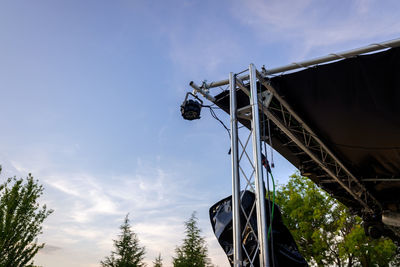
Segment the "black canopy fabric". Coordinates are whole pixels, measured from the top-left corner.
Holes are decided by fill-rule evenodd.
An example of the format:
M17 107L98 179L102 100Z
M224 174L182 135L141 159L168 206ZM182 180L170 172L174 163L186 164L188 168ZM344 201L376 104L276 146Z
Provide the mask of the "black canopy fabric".
M393 48L382 52L358 56L327 64L317 66L293 73L277 76L270 79L271 84L277 92L347 168L367 189L382 205L384 209L400 211L400 147L400 48ZM276 127L271 127L272 147L298 168L313 174L314 181L336 198L363 217L363 207L337 183L320 183L315 177L322 176L325 172L315 163L297 149L286 145L290 140L285 134ZM215 96L217 105L229 113L229 91L225 91ZM238 91L238 108L248 105L250 100L242 91ZM249 129L250 122L243 119L239 121ZM387 182L389 178L399 180ZM373 177L376 181L370 182ZM380 213L375 216L380 218Z
M320 136L357 178L383 178L400 177L400 48L395 48L384 52L361 56L311 68L302 71L273 78L272 83L278 94L282 96L302 119Z

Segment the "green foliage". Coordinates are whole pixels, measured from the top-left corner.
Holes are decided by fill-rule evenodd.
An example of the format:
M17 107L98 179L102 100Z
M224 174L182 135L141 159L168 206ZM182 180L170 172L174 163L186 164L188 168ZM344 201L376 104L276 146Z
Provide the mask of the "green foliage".
M177 256L173 258L173 267L199 267L212 266L208 257L208 251L204 237L200 235L201 231L198 227L197 222L197 218L194 212L191 216L188 221L185 222L185 232L186 236L183 240L183 243L181 247L177 247L175 251Z
M381 239L375 240L367 237L364 232L363 228L359 225L355 225L351 232L344 238L344 242L340 245L340 249L345 252L340 254L351 255L355 258L355 263L362 266L387 266L393 262L396 252L396 245L389 239Z
M114 240L114 246L116 251L112 251L110 256L105 258L105 260L100 262L102 267L142 267L146 265L143 262L144 257L145 253L145 248L139 245L139 240L136 234L131 229L129 222L128 215L125 216L124 223L120 226L121 232L118 240Z
M362 221L358 216L352 215L345 206L320 189L309 179L296 174L291 176L287 185L281 187L277 192L276 202L280 206L285 224L289 229L297 242L300 251L309 263L314 263L319 266L345 266L386 266L396 258L396 245L389 239L382 238L377 240L374 240L366 236L361 225Z
M154 262L152 263L154 264L153 267L162 267L163 265L162 261L161 254L159 254L158 257L156 257Z
M44 243L40 244L37 243L37 236L42 233L42 223L53 211L47 209L46 205L40 206L38 200L43 192L43 187L29 174L26 179L8 178L4 183L0 185L0 266L20 267L25 266L33 266L33 258L40 249L44 247Z

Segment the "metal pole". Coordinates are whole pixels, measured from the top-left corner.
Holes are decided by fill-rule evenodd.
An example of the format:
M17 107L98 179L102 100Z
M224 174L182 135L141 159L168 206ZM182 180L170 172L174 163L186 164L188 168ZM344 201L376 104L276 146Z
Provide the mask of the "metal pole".
M230 119L231 131L231 153L232 175L232 214L233 236L234 258L234 267L242 267L242 259L241 246L242 242L241 237L240 210L240 179L239 175L238 144L238 137L237 114L236 85L236 76L231 72L229 76L230 86L230 113L231 121Z
M308 67L318 64L327 63L331 61L347 58L353 57L361 54L368 53L385 49L399 47L400 45L400 38L380 43L373 44L363 47L342 52L329 54L329 55L309 60L298 62L283 66L267 70L266 73L267 75L279 73L286 71ZM221 86L229 84L229 80L224 80L213 82L207 85L207 88L212 88ZM244 75L238 78L244 81L249 79L249 75Z
M296 69L303 68L318 64L325 63L336 60L353 57L362 54L372 52L389 48L392 48L400 46L400 39L396 39L378 44L372 44L368 46L342 52L329 54L329 55L313 59L287 65L280 67L267 70L266 74L274 74L282 72Z
M227 83L228 85L229 80L221 80L223 81L211 82L208 86L208 88L213 88L226 85ZM236 77L241 80L247 80L249 79L249 75L247 74L246 74Z
M254 64L250 64L249 68L250 78L250 92L251 90L250 104L252 108L252 134L253 152L253 156L255 171L256 204L257 214L258 236L260 247L260 266L265 267L269 267L269 252L267 238L267 222L265 204L265 191L263 183L262 175L261 152L261 146L259 118L258 97L257 86L256 69Z

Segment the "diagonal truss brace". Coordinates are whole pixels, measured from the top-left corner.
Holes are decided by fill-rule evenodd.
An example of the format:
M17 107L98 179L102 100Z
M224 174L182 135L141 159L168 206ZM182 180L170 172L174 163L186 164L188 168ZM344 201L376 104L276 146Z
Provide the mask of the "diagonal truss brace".
M274 101L278 101L279 105L270 106L267 108L261 108L266 115L281 131L285 133L290 140L325 171L327 175L341 186L345 190L357 201L361 204L365 211L373 213L382 210L381 204L376 200L350 171L337 158L318 137L291 108L286 101L281 98L270 84L268 80L257 71L257 76L258 80L274 97Z

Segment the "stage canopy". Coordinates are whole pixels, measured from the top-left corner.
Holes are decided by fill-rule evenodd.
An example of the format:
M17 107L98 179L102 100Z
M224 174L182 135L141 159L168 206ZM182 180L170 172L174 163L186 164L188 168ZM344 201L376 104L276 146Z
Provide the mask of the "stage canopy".
M269 112L288 125L292 134L297 138L318 137L324 147L330 150L336 159L343 165L356 181L346 181L339 176L336 180L326 173L325 166L336 164L332 162L317 162L300 146L278 125L271 120L270 135L273 148L299 169L303 175L307 176L334 197L346 205L363 218L367 225L375 225L384 229L385 235L400 240L400 228L382 224L382 214L386 211L396 214L400 214L400 48L391 48L381 52L359 55L325 64L313 65L300 71L275 75L269 74L268 69L264 73L264 77L257 82L261 91L273 89L274 98L269 105ZM215 104L229 113L229 91L225 91L212 98ZM242 91L237 91L238 110L249 105L248 96ZM308 149L317 156L319 148L311 143ZM241 118L242 124L250 129L250 121ZM306 124L310 131L307 136L302 131ZM281 101L286 102L290 109L282 109ZM245 78L242 86L249 87ZM299 118L290 125L290 119ZM264 140L269 140L267 135Z

